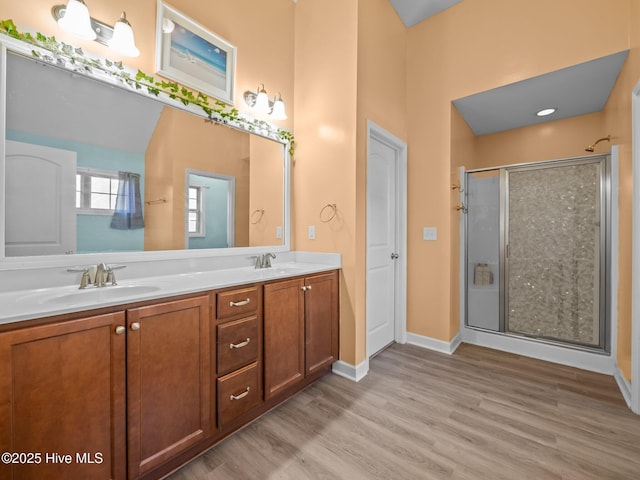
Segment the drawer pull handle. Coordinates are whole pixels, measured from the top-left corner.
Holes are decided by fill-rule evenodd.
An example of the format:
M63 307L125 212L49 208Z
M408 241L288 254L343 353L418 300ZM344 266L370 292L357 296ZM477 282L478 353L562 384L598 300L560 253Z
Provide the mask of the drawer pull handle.
M236 396L237 395L230 395L230 399L231 401L235 400L239 400L245 397L249 394L250 388L251 387L247 387L245 391L242 393Z
M250 303L250 298L246 298L248 299L242 301L236 302L230 301L229 304L230 307L237 307L244 306Z
M230 349L237 349L242 348L246 346L250 343L250 338L246 338L246 340L237 344L230 343Z

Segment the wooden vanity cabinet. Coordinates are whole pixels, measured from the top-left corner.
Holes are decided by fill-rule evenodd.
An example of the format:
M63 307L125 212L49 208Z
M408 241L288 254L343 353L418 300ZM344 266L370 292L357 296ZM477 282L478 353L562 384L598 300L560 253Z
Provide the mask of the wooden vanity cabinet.
M229 289L217 292L217 378L217 389L218 407L217 411L218 423L223 429L262 405L262 288L259 284L245 287Z
M161 465L171 458L204 440L211 434L211 407L215 401L211 396L210 329L209 295L195 297L155 304L127 310L127 365L128 470L130 478L136 478Z
M305 313L305 374L308 376L330 367L339 357L339 318L338 277L337 272L324 273L308 277L304 279Z
M119 479L126 479L125 346L125 312L117 312L0 333L0 451L40 455L23 458L33 463L25 464L0 464L0 479L40 480L45 478Z
M264 365L265 401L301 382L305 375L305 340L304 335L305 327L304 308L304 282L302 278L271 283L264 286Z
M265 400L272 398L301 382L307 377L326 370L338 359L338 337L339 321L338 280L337 271L307 277L265 284L264 291L264 342Z
M0 452L38 452L74 456L71 464L41 460L38 465L0 465L0 480L58 478L155 480L164 476L327 373L338 355L338 271L236 287L169 299L101 309L95 315L78 318L81 313L52 318L51 322L0 332Z

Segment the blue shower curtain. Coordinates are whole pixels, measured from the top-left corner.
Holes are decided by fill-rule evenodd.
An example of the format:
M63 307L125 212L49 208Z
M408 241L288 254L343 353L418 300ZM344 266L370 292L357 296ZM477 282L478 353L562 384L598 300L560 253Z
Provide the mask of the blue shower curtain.
M119 182L117 199L113 217L111 223L111 228L124 230L144 228L144 223L142 206L140 188L140 175L135 173L125 172L119 172Z

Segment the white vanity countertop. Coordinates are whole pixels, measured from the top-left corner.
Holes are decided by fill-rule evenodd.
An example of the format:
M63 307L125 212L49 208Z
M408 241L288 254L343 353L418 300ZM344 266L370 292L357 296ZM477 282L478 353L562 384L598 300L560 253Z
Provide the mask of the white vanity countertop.
M0 325L26 320L156 299L240 285L311 274L341 268L340 255L332 254L302 254L290 261L274 261L271 268L257 269L245 266L158 275L151 277L125 278L118 277L118 286L90 287L80 290L77 284L20 290L0 291Z

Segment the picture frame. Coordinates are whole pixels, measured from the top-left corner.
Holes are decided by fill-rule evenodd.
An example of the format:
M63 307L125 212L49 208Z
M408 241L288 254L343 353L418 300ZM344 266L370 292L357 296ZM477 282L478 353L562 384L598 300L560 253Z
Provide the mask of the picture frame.
M172 7L158 0L156 32L156 71L159 75L231 105L234 104L235 70L236 64L236 47Z

